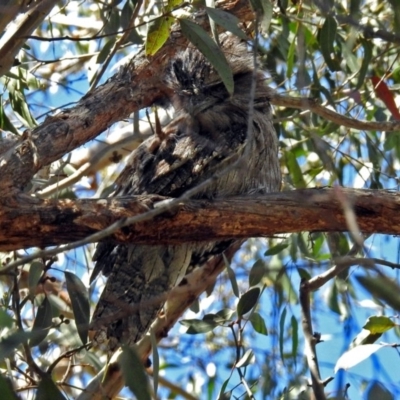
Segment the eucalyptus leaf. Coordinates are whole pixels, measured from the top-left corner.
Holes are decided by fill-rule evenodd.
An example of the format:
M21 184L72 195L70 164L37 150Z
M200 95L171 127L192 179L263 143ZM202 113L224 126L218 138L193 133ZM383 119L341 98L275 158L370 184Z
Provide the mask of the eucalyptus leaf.
M83 344L87 342L88 329L89 325L90 313L90 305L89 301L88 290L79 278L74 274L69 272L65 272L67 290L70 297L72 307L78 332Z

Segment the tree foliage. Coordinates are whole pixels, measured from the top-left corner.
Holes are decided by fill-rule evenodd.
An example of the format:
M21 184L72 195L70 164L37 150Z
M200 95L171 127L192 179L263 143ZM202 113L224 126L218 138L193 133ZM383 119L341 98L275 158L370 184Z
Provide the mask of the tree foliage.
M148 399L151 393L139 362L151 357L153 365L145 365L154 391L161 398L181 398L354 399L393 399L400 396L392 366L398 360L399 252L398 232L400 140L399 87L400 6L395 0L301 1L268 0L204 2L122 0L116 1L57 2L44 1L0 3L0 192L1 259L0 284L3 294L0 305L0 391L8 398L99 398L118 394ZM197 207L183 198L156 212L151 208L159 199L133 199L131 203L94 200L108 195L126 155L155 130L156 123L168 121L168 113L151 107L159 95L155 83L172 56L190 43L201 50L218 71L228 91L232 91L232 75L217 44L218 33L227 30L247 41L260 55L258 68L264 69L270 86L276 89L274 123L279 136L283 192L271 215L256 230L269 238L249 238L237 252L212 261L200 271L194 271L186 278L193 283L191 293L181 293L177 287L170 294L167 320L161 316L137 349L125 349L112 359L100 349L91 349L88 334L89 309L97 300L104 281L88 287L95 241L112 233L117 240L132 240L121 227L129 216L147 220L149 232L160 220L162 240L186 240L181 226L168 236L168 226ZM253 230L262 199L248 197L246 205L202 204L198 214L222 231L230 221L237 237ZM145 239L146 224L137 228ZM165 209L170 214L151 219ZM174 216L173 204L180 207Z

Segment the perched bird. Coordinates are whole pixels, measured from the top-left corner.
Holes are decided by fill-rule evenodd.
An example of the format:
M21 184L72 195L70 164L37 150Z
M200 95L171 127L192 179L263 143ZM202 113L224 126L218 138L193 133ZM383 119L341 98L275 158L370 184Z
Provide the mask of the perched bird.
M194 197L211 199L221 197L279 191L281 178L278 157L277 135L273 127L270 100L274 92L266 85L264 74L260 71L253 73L253 57L246 44L229 35L221 37L221 45L234 75L234 93L230 96L216 71L197 49L189 48L177 55L171 62L165 74L164 81L166 97L163 102L172 106L174 110L173 120L159 132L140 145L131 155L124 170L116 181L115 196L154 194L178 198L186 191L213 176L217 176ZM108 349L112 351L122 344L135 344L147 331L164 304L168 293L184 275L188 268L200 267L211 258L227 249L234 241L188 243L180 245L144 245L116 244L106 240L98 244L93 258L96 262L93 278L101 271L109 278L92 317L91 329L95 331L94 340L99 344L107 342ZM243 157L239 167L232 168L225 174L215 175L233 163L239 156ZM254 79L255 85L251 122L249 120L250 90Z

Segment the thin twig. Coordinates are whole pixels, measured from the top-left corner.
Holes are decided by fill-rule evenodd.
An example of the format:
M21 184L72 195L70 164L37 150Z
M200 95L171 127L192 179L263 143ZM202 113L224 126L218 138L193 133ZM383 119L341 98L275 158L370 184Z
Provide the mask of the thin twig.
M316 400L326 400L324 389L324 385L321 379L316 350L316 345L318 341L317 337L313 333L310 306L310 289L307 280L302 280L300 287L300 301L302 320L302 326L305 339L305 347L304 351L306 356L311 375L312 387Z

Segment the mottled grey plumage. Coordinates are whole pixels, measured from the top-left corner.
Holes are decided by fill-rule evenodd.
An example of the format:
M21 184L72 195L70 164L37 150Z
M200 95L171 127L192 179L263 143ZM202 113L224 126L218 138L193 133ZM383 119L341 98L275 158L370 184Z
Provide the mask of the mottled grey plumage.
M115 196L149 194L177 197L233 162L232 155L242 155L246 142L250 96L250 89L253 77L252 58L245 45L230 36L222 38L222 46L233 71L235 87L233 96L229 96L219 77L200 52L190 48L176 57L166 73L165 82L168 101L173 107L175 112L173 120L163 130L162 134L149 138L133 152L124 170L117 180ZM134 344L143 336L164 304L167 292L182 278L189 266L199 266L212 256L225 250L232 242L189 243L177 246L116 245L106 241L98 245L94 258L96 262L94 277L100 270L109 277L92 319L92 329L96 332L94 341L101 343L109 339L108 348L112 350L122 343ZM276 134L273 127L270 103L272 92L265 84L264 74L257 72L252 132L246 145L246 158L240 168L234 168L208 186L195 197L210 198L276 191L280 188L280 175Z

